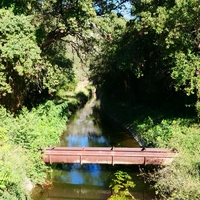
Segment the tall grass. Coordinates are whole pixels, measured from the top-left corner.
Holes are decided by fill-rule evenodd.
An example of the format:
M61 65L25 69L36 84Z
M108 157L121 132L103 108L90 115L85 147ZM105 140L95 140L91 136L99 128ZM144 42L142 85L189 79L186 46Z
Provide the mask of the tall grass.
M135 134L141 137L146 144L146 146L154 147L175 148L179 151L178 157L174 160L170 166L162 166L152 174L150 176L150 180L155 181L155 185L156 193L160 195L161 199L174 200L172 199L181 200L195 200L200 199L200 148L200 127L199 122L196 116L191 114L193 112L188 112L182 109L182 112L178 112L174 106L164 108L152 107L145 105L138 105L132 106L124 101L120 102L115 99L108 98L109 100L104 99L104 105L110 113L115 113L115 117L117 117L120 122L127 124L133 130Z
M0 115L1 119L0 124L0 199L29 199L30 195L25 187L25 182L26 178L29 178L33 184L40 183L44 182L45 173L47 168L41 159L41 153L37 150L42 147L47 147L53 145L57 145L59 142L60 135L65 128L65 123L67 119L67 104L55 105L51 100L42 105L35 109L28 111L25 107L19 115L15 116L7 112L4 108L0 108Z

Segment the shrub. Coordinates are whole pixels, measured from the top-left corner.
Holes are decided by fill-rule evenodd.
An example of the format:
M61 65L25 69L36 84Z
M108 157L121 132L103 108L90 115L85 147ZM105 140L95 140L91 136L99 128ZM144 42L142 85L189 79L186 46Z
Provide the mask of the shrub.
M114 191L114 194L107 200L122 200L135 199L131 194L129 190L129 188L134 188L135 186L134 182L132 180L131 176L126 172L121 171L117 171L114 175L114 178L113 178L111 183L109 187Z
M65 123L67 119L67 109L67 103L56 105L53 102L49 101L35 109L29 111L24 108L20 114L15 116L7 112L4 108L0 108L0 116L2 120L0 122L0 199L28 199L30 198L26 188L25 187L25 179L28 178L32 181L33 184L40 183L44 182L45 173L47 168L41 159L41 154L37 151L41 147L47 147L51 145L56 145L59 143L59 139L62 132L65 128Z

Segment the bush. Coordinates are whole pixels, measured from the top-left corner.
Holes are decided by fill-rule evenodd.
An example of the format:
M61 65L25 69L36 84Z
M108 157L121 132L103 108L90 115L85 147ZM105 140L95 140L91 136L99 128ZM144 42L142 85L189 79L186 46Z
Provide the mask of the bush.
M132 180L131 176L126 172L121 171L117 171L114 175L114 178L113 178L111 183L109 187L114 191L114 194L107 200L122 200L135 199L131 194L129 190L129 188L134 188L135 186L134 182Z
M172 132L172 136L169 142L169 147L176 147L179 151L179 155L170 166L162 169L158 172L159 178L156 178L157 182L155 186L161 195L166 199L170 199L169 196L173 199L199 199L200 195L200 190L199 192L200 184L200 173L199 169L200 163L199 152L200 154L199 148L200 144L199 125L194 123L189 122L189 120L184 120L178 119L180 120L174 120L171 125Z
M33 184L40 183L44 182L45 173L47 169L45 165L42 161L40 152L37 151L41 147L47 147L52 145L56 145L59 143L59 139L62 132L65 128L65 123L68 117L63 117L68 115L67 110L67 103L56 105L53 102L49 101L35 109L28 111L25 107L19 115L15 116L7 112L4 108L0 108L0 116L2 120L0 122L0 199L26 199L30 198L29 194L25 186L25 179L28 178L32 181Z
M146 146L166 148L176 148L179 153L170 166L159 167L154 173L150 174L150 179L155 185L156 193L161 196L162 199L174 199L178 200L187 199L191 199L198 200L200 196L199 187L200 189L200 150L199 146L200 146L199 122L196 116L192 115L193 112L185 112L189 110L181 110L181 116L180 114L173 105L166 108L163 106L160 108L153 106L141 105L133 107L128 104L122 109L120 102L115 99L111 99L108 101L104 101L104 105L109 112L110 113L115 113L115 117L117 117L122 124L127 124L130 130L134 130L134 134L140 137L146 144Z
M165 166L164 168L160 168L157 172L151 175L151 180L156 181L155 187L159 195L161 195L162 199L199 199L200 195L199 189L200 187L200 167L199 148L200 144L199 125L194 119L180 118L176 118L161 120L161 122L154 122L151 117L147 117L143 122L136 125L136 129L138 133L141 133L142 138L146 140L147 144L156 147L172 148L176 148L179 152L178 157L174 160L170 166Z

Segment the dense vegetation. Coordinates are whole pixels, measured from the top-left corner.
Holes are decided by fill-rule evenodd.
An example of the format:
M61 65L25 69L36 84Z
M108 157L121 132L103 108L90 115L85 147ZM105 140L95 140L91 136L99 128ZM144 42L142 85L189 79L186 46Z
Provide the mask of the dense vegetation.
M112 31L112 40L103 47L101 56L95 58L91 65L92 79L96 84L105 88L106 93L118 96L122 96L121 94L129 96L131 102L134 104L138 102L161 103L171 100L196 107L197 114L199 115L199 85L200 81L199 70L199 11L199 2L195 0L191 0L187 2L182 0L176 1L142 1L132 1L133 6L132 15L135 18L126 23L126 29L121 31L120 36L116 37L120 33Z
M45 165L41 161L41 155L42 154L38 153L40 148L53 145L57 145L59 141L59 133L61 134L64 129L66 118L62 118L60 116L67 106L67 104L60 105L59 108L50 101L36 109L33 109L30 113L26 108L16 117L8 112L3 108L0 109L1 120L0 137L1 138L0 145L1 145L0 152L0 169L0 193L1 199L25 199L29 197L29 194L26 192L25 183L26 178L29 178L33 184L40 183L44 182L45 173L46 169Z
M162 199L199 199L200 176L199 175L199 155L200 151L199 144L200 146L199 121L193 116L193 112L181 109L179 107L165 104L161 106L153 105L140 104L132 106L128 98L119 100L114 97L104 98L104 108L108 114L109 113L119 122L128 126L130 130L134 130L134 135L140 137L146 147L151 147L170 148L178 151L178 157L168 166L160 167L151 173L147 170L141 171L141 175L147 180L156 182L155 187L156 193L160 195Z
M28 177L34 184L43 182L46 168L40 159L39 148L57 144L61 133L65 126L65 122L70 114L78 104L87 100L83 93L73 95L80 100L72 100L72 94L77 82L76 71L88 73L91 81L101 90L106 103L109 107L111 112L115 111L118 116L126 117L121 119L130 123L149 146L176 147L180 152L180 157L168 168L161 169L150 178L156 179L158 192L164 199L199 199L200 194L198 190L200 182L199 173L199 138L200 96L200 61L199 57L200 41L200 2L196 0L161 0L157 1L149 0L121 0L117 1L105 0L68 1L64 0L41 1L35 0L2 0L0 4L0 113L1 118L0 139L0 199L24 199L29 198L29 194L24 187L24 182ZM132 19L128 20L123 17L123 13L126 9L127 1L132 8ZM87 70L87 66L91 66L89 72Z

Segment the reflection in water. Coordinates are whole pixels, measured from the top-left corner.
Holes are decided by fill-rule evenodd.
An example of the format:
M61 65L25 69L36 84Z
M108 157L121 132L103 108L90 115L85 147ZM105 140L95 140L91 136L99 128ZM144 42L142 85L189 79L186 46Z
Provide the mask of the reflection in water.
M89 147L95 146L96 143L98 143L98 146L107 146L110 144L105 140L107 139L103 136L96 135L92 135L88 134L87 136L77 136L69 135L65 137L65 143L69 145L66 146L71 147L86 147L91 146Z
M104 114L100 110L100 102L94 99L93 98L90 102L85 105L85 107L77 111L75 115L71 119L67 125L67 131L64 132L61 138L60 146L77 147L104 147L111 146L132 147L139 147L138 143L136 142L130 134L125 131L118 125L109 123L107 119Z
M107 170L103 171L103 167L101 165L97 164L90 164L82 165L82 166L79 164L68 164L62 166L62 170L54 170L54 175L55 173L54 180L57 182L71 184L80 184L98 186L107 186L108 171Z
M149 200L153 198L152 194L149 190L149 185L144 184L143 180L138 178L136 173L132 173L137 170L137 166L122 166L124 165L117 166L93 164L87 164L83 165L77 164L63 164L59 169L53 170L53 173L49 174L49 179L54 182L51 190L39 197L33 198L36 199L46 200L69 199L94 199L105 200L111 195L111 191L109 188L109 183L111 182L112 176L117 170L127 171L132 176L136 186L132 194L139 199ZM76 113L71 119L67 125L67 131L62 134L60 146L77 147L106 147L110 146L133 147L138 147L138 144L131 135L115 124L109 123L107 119L100 111L100 102L93 99L86 104L84 108L80 109Z
M99 116L95 117L93 108L95 107L93 106L99 107L99 102L96 102L94 99L87 103L84 108L77 111L77 112L67 125L67 130L68 131L64 132L62 139L61 137L61 146L66 146L71 147L75 146L76 147L80 147L85 146L83 147L100 146L108 146L108 144L107 140L102 134L102 128L99 123Z

